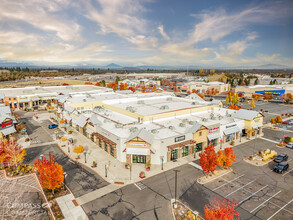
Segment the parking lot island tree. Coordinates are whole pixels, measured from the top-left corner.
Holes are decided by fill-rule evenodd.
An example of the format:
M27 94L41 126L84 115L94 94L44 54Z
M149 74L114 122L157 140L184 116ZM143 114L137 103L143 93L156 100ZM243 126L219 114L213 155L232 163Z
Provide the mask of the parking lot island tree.
M80 158L80 154L84 152L84 147L81 145L77 145L79 146L75 145L73 151L73 152L78 154L78 160Z
M254 98L253 100L252 98L250 105L250 107L254 109L256 107L255 104Z
M48 161L44 155L42 158L39 158L34 161L34 165L37 169L40 175L40 182L42 186L43 187L47 189L52 190L52 194L54 195L54 190L61 187L64 179L64 174L62 166L55 162L55 158L52 154L49 159Z
M229 148L225 148L224 151L224 156L225 160L224 167L230 167L234 161L235 163L236 161L236 153L235 155L232 147L227 147Z
M24 158L26 155L26 150L16 142L16 140L11 140L5 141L3 140L0 144L1 147L0 148L3 149L1 155L2 160L8 162L10 166L11 165L17 167L18 163L19 163L24 160Z
M235 211L235 206L236 206L240 205L235 200L231 201L228 199L219 200L216 196L214 199L215 200L210 201L210 204L205 206L204 211L205 214L204 214L203 218L206 220L232 220L236 218L233 218L241 215L239 213Z
M201 152L200 157L200 165L202 168L204 173L206 174L214 172L216 169L218 164L217 155L215 151L215 150L214 146L210 144L210 145L207 146L203 152Z

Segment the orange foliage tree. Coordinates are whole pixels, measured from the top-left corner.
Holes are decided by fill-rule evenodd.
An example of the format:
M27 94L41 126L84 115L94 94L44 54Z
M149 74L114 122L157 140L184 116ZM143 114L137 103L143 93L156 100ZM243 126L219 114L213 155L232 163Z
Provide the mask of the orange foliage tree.
M196 90L194 89L192 89L192 93L196 93Z
M265 94L263 98L269 100L269 99L273 99L273 95L271 94L267 94L269 93Z
M275 119L276 123L282 123L283 121L281 117L281 116L278 115L278 117L277 115Z
M228 109L238 110L241 109L241 106L239 106L231 104L231 105L228 106Z
M0 144L0 148L3 149L2 152L1 160L8 162L10 165L14 165L16 167L19 162L23 161L24 157L26 156L26 152L25 149L22 148L22 146L18 145L16 141L14 140L11 140L7 141L2 141Z
M201 93L196 94L203 99L205 98L203 94Z
M225 163L222 165L225 167L230 167L234 161L235 163L236 161L236 155L235 155L232 147L229 147L224 149L224 153Z
M98 82L94 85L97 86L103 87L101 86L103 86L102 83Z
M252 98L256 99L260 99L261 98L261 94L252 94Z
M136 89L132 87L128 87L128 89L132 91L133 93L137 90Z
M231 203L231 201L227 199L219 200L216 196L214 200L215 201L211 201L210 204L205 206L204 211L205 212L204 219L207 220L233 220L234 218L234 216L238 216L240 215L239 213L235 211L235 206L236 206L240 205L234 199Z
M52 194L54 195L54 190L61 187L64 179L63 169L62 166L55 162L55 159L53 155L51 155L50 160L47 160L44 156L35 160L34 165L37 168L40 175L40 182L43 187L47 189L52 190Z
M89 82L85 82L85 85L93 85L93 83Z
M210 145L207 146L203 152L201 152L200 157L200 165L202 168L205 174L213 172L216 170L218 164L217 155L215 151L214 146L210 144Z

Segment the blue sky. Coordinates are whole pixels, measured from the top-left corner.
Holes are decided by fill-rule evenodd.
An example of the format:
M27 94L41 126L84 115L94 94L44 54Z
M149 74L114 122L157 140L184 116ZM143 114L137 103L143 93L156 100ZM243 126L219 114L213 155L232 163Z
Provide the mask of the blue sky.
M293 67L293 12L293 1L271 1L249 0L244 1L212 0L203 1L192 0L62 0L0 0L1 11L0 16L0 60L18 62L28 62L36 64L88 64L105 65L113 62L125 66L148 65L190 65L218 67L251 66L275 63Z

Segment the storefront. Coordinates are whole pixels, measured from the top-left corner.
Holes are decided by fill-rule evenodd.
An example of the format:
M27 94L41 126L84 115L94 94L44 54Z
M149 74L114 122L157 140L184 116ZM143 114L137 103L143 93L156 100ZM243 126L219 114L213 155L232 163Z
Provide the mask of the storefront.
M208 141L208 145L210 145L217 146L219 142L219 140L221 136L220 137L220 132L216 132L216 133L209 134L207 135Z
M132 163L144 163L144 165L147 161L147 157L150 157L150 149L146 148L129 148L129 146L126 150L127 155L130 155Z
M223 131L225 136L224 141L227 142L231 142L231 141L239 138L239 134L240 130L238 126L236 124L234 125L226 126L226 130Z
M184 157L189 155L193 153L193 148L194 150L195 144L196 142L193 140L188 140L180 143L174 144L166 147L168 148L167 155L167 162L176 160L176 159ZM177 140L182 140L183 138L183 136L182 136L175 138L175 143L176 141Z
M114 157L117 158L117 154L116 143L100 134L96 132L92 133L93 140L95 140L96 144L105 151Z

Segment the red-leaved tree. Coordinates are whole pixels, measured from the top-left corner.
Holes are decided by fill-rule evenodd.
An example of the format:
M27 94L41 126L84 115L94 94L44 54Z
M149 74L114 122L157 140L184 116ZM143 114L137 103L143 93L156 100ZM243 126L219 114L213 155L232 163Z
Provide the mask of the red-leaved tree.
M217 155L215 151L214 146L210 144L210 145L207 146L203 152L201 152L200 157L200 165L202 168L205 174L207 174L215 171L217 167L218 164Z
M231 147L227 148L224 149L225 161L224 166L226 167L230 167L234 161L235 163L236 161L236 156L233 151L233 148Z
M233 220L234 218L234 216L238 216L240 215L239 213L235 211L235 206L240 205L234 199L231 203L231 201L227 199L219 200L216 196L214 200L210 202L210 204L205 206L204 211L205 212L204 219L207 220Z
M51 155L50 160L47 160L44 156L41 158L39 158L34 161L34 166L37 168L40 175L40 182L43 187L47 189L52 190L52 194L54 195L54 190L61 187L64 177L63 170L62 166L55 162L55 159L53 155Z

